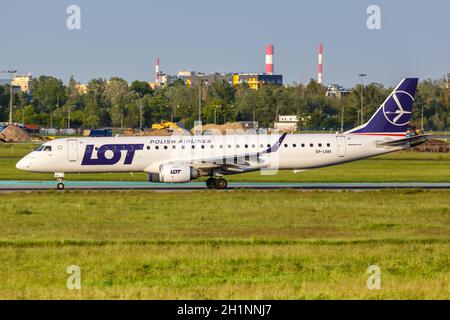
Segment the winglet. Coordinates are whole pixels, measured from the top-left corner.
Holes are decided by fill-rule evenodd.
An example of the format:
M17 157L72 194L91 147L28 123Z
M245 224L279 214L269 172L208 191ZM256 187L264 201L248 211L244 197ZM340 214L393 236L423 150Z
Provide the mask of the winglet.
M270 147L266 150L261 153L266 153L266 154L278 151L278 150L285 138L287 134L288 133L283 133L275 144Z

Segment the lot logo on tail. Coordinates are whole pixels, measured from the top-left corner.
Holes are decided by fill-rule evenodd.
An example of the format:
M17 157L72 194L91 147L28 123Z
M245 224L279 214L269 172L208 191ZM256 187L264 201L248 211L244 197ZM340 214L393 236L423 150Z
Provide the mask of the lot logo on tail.
M404 91L395 91L392 95L388 101L383 105L383 113L387 121L396 126L403 126L408 124L410 116L405 116L411 114L411 111L404 111L403 105L410 105L414 102L414 98L408 92Z
M81 165L112 165L117 164L120 160L122 156L122 151L126 151L126 155L123 165L131 165L135 154L135 150L143 150L143 144L106 144L99 147L97 153L97 158L91 158L94 150L94 145L87 145Z
M384 134L405 135L408 128L408 124L411 118L414 99L418 83L418 78L405 78L398 84L386 100L380 106L367 123L346 132L347 133L370 134Z

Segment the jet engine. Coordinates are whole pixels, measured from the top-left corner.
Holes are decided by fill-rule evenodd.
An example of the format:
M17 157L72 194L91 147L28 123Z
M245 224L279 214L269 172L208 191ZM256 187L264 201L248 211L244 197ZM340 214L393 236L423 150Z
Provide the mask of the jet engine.
M178 183L187 182L191 181L199 176L198 170L186 165L162 164L159 168L159 173L148 173L148 180L152 182Z

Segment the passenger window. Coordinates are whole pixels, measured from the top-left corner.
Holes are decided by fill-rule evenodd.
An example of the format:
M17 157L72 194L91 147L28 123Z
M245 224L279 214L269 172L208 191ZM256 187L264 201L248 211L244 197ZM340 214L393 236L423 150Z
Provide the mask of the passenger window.
M327 147L330 147L330 143L327 143Z
M284 147L287 148L288 146L288 144L284 144Z
M255 144L252 144L252 148L255 148Z
M185 149L185 146L183 145L182 144L181 149Z
M223 145L221 145L218 147L222 149L223 147Z
M214 147L214 145L211 144L210 147L212 150Z
M305 147L305 144L303 143L302 142L301 147Z
M159 146L154 146L156 147L154 148L158 150L159 148Z
M228 148L231 148L231 145L228 145Z
M248 148L248 144L245 144L245 148Z
M264 147L263 144L260 144L260 148L263 148Z
M201 149L204 149L206 147L203 145L201 145Z
M147 150L151 149L150 148L150 146L147 146Z
M164 149L167 150L169 148L166 146L164 146Z
M237 144L236 147L237 148L241 147Z
M320 143L317 145L320 147L322 147L322 144Z
M192 145L191 148L194 149L195 149L195 145Z
M269 144L267 144L267 146L269 149L271 145Z
M296 146L296 144L293 144L294 149Z
M176 149L176 146L174 145L172 145L172 149Z
M310 146L311 147L315 146L311 143Z

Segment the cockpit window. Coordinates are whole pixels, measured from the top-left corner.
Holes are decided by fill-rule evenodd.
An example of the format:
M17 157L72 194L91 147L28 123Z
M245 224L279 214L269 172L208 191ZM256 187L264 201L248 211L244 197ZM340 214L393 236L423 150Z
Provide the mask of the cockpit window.
M42 145L38 146L38 147L33 150L35 151L47 151L51 152L52 151L52 147L49 145Z

